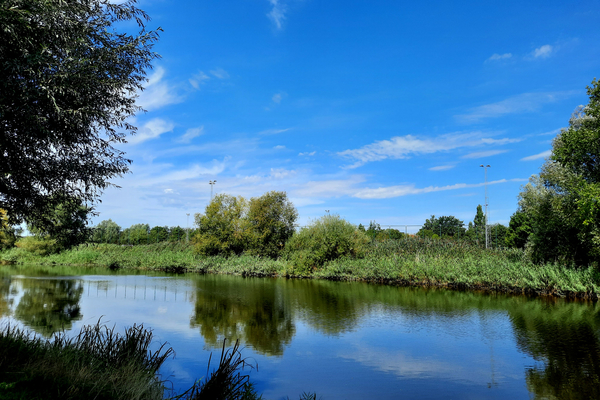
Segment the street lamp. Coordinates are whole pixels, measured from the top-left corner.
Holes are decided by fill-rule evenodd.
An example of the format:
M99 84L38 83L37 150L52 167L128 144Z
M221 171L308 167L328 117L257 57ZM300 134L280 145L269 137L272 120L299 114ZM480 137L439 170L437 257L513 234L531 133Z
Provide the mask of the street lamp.
M186 213L187 217L186 235L186 243L189 243L189 219L190 213Z
M213 189L214 183L215 185L217 181L215 180L211 180L210 182L209 180L209 185L211 185L211 201L212 203L213 195Z
M488 168L492 167L490 165L486 165L484 166L483 164L479 166L484 168L485 180L485 185L484 183L485 189L485 232L486 250L488 247L488 210L489 202L488 193L487 172L487 168Z

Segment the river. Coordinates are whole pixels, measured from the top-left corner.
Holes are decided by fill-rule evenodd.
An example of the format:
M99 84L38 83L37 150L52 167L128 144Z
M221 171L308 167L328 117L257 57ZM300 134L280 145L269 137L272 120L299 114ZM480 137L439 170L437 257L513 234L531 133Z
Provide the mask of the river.
M157 346L165 341L175 350L176 356L165 363L160 373L176 393L181 393L206 374L210 352L218 359L224 338L241 341L243 356L259 367L249 373L258 392L266 399L297 399L301 392L315 392L324 399L457 399L600 398L600 307L597 303L548 298L339 282L190 274L147 274L124 271L111 272L99 269L1 267L0 272L0 317L2 323L19 324L47 337L60 330L77 333L83 325L95 324L99 320L121 332L135 322L153 330Z

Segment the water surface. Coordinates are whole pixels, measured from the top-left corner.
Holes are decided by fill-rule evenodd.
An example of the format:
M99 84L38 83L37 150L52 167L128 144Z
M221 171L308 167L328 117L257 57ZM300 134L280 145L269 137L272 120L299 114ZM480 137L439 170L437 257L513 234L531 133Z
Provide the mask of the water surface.
M17 323L47 337L60 330L77 333L83 325L96 323L99 319L120 331L136 323L152 329L157 343L168 342L177 354L165 364L161 371L176 393L181 393L206 374L210 351L218 355L224 339L242 341L243 355L259 365L249 375L266 399L296 398L304 391L316 392L325 399L470 398L600 398L600 308L597 303L420 288L404 288L357 283L204 275L133 274L129 271L110 273L104 270L56 268L52 269L3 267L0 274L0 316L3 322Z

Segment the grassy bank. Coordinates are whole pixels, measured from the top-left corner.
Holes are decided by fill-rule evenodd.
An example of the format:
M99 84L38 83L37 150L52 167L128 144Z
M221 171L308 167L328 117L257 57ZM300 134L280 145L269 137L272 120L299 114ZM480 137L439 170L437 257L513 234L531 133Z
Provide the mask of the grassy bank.
M558 264L532 264L519 249L486 250L463 242L411 238L400 240L391 240L371 243L363 258L338 258L308 272L298 273L292 263L282 258L277 260L246 255L227 257L202 257L195 254L190 246L180 243L161 243L149 245L127 246L105 244L97 245L82 245L62 253L41 257L16 248L0 254L0 259L19 264L65 265L85 265L118 268L156 270L179 272L222 273L255 276L309 277L336 280L360 280L392 284L436 286L536 293L578 297L597 298L600 293L600 274L596 268L567 268Z
M84 327L76 337L68 339L64 333L57 334L51 339L42 339L18 328L6 327L0 331L0 399L86 399L108 400L163 399L169 394L158 372L165 360L173 354L173 350L163 345L155 351L149 351L153 333L142 326L134 326L126 330L124 336L101 324ZM198 382L185 393L173 398L194 400L207 399L241 399L248 400L259 399L247 375L240 373L248 365L239 352L239 343L227 351L224 344L218 367L203 380Z

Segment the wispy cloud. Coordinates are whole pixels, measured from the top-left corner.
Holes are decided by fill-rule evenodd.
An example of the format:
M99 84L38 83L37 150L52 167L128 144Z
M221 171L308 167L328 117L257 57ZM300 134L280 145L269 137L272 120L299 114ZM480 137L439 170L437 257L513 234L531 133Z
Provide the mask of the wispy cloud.
M510 59L512 57L512 53L508 53L500 54L495 53L487 59L486 62L490 62L495 61Z
M356 163L346 168L355 168L368 162L379 161L387 159L403 159L415 155L429 154L439 152L448 151L460 148L471 147L492 144L502 144L514 142L517 139L496 139L482 138L483 134L480 132L472 132L468 133L456 133L443 135L433 138L421 138L411 135L393 137L389 140L377 141L373 143L357 149L346 150L338 153L340 156L356 160Z
M276 150L281 150L286 149L286 146L282 145L277 145L272 148Z
M277 93L279 94L275 94L272 98L272 101L278 104L281 102L282 98L281 94Z
M567 98L577 93L576 91L562 91L558 92L526 93L519 95L497 102L480 106L470 109L467 113L455 116L460 121L466 123L474 123L484 119L500 117L505 115L512 114L532 112L538 111L544 104L551 103Z
M165 69L161 67L157 67L149 78L144 90L139 95L135 103L148 111L156 110L170 104L180 103L183 100L174 87L164 81Z
M260 135L273 135L285 132L290 130L292 128L286 128L284 129L272 129L264 130L258 133Z
M301 156L314 156L316 153L316 151L311 151L313 152L302 152L297 155Z
M549 57L552 53L554 49L553 46L547 44L535 49L532 53L533 58L545 58Z
M485 183L470 184L462 183L443 186L431 186L423 188L417 188L414 184L408 185L401 185L385 187L382 187L374 189L369 188L363 189L353 194L353 197L364 199L380 199L398 197L410 195L424 194L434 192L453 190L478 187L485 185ZM520 182L528 180L526 179L503 179L489 182L487 184L498 184L512 182Z
M551 155L551 150L548 150L541 153L525 157L520 160L521 161L530 161L547 158L548 157Z
M430 171L443 171L448 170L456 167L454 166L456 165L440 165L442 166L437 166L429 168Z
M191 85L196 89L200 89L200 86L210 79L210 77L202 71L199 71L198 73L194 75L188 80Z
M228 72L221 68L217 68L209 72L215 77L219 79L228 79L229 77L229 76Z
M564 128L560 128L550 131L537 134L540 136L555 136L559 134Z
M489 157L507 152L507 150L491 150L487 151L483 151L470 153L463 156L460 158L467 159L471 159Z
M146 123L138 129L136 135L132 136L127 140L129 144L138 144L151 139L155 139L164 133L172 131L174 127L174 124L162 119L158 118L154 118Z
M272 7L271 11L267 15L270 20L274 23L276 29L281 30L283 27L283 23L286 18L287 7L282 0L269 0Z
M177 141L177 142L182 143L190 143L194 138L199 136L203 134L204 132L204 128L202 125L201 127L188 129L185 134L180 137Z

